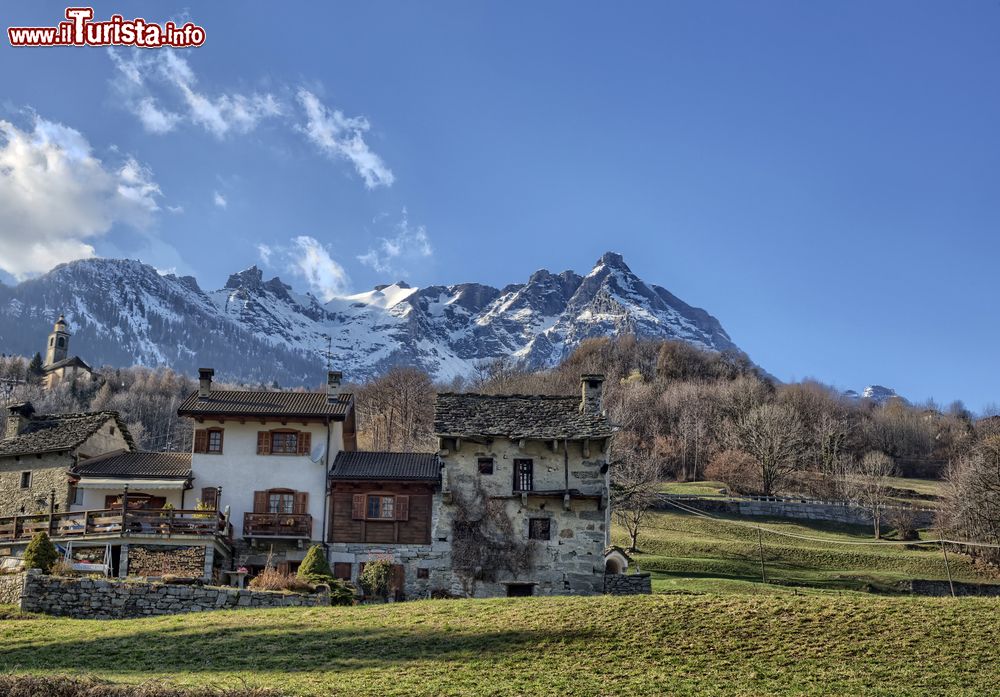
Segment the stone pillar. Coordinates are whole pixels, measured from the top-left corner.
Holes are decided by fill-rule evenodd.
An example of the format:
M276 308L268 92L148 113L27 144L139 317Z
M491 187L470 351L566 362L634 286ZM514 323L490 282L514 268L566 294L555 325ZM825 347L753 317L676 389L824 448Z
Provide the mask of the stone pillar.
M204 573L203 577L206 582L211 582L213 577L214 554L215 552L214 545L208 544L205 548L205 552Z
M120 553L118 577L123 579L127 577L128 573L128 560L129 544L122 544L120 548Z

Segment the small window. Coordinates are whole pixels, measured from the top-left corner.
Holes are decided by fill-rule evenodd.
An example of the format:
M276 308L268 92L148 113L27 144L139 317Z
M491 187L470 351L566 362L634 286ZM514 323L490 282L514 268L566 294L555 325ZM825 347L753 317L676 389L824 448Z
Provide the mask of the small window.
M20 488L27 489L31 487L32 477L32 473L29 471L23 471L20 476Z
M332 569L334 578L349 581L351 580L352 564L349 562L335 562Z
M65 340L63 337L59 337L57 341L57 344L59 348L64 348L65 346Z
M294 510L294 494L289 492L281 492L279 493L270 493L268 497L268 512L280 514L292 514Z
M429 579L429 569L425 568L417 568L417 579Z
M395 516L395 496L390 496L369 495L367 501L367 519L381 519L394 520Z
M531 518L529 521L528 538L534 540L550 540L551 519L546 518Z
M514 477L513 490L516 492L525 492L533 490L533 461L530 459L516 459L513 461L514 469Z
M207 448L207 452L212 453L222 453L223 449L223 431L219 429L208 430Z
M478 459L478 470L481 475L492 475L494 472L494 462L493 458L483 457Z
M296 454L298 450L298 433L294 432L274 432L271 436L271 454Z
M116 430L114 426L110 426L109 429L109 434L113 436L116 432Z
M71 504L79 506L83 505L83 490L79 489L76 485L70 485L68 498L69 498Z
M507 585L507 597L529 597L533 595L534 585L529 583L511 583Z

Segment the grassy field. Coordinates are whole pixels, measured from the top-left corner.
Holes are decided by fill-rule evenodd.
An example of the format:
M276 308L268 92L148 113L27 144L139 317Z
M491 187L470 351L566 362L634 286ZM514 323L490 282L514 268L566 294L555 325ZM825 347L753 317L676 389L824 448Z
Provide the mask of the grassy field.
M893 477L891 486L898 491L892 498L895 502L922 507L934 507L937 503L936 498L942 494L943 488L943 482L936 480L898 477ZM716 481L708 481L688 482L668 481L661 484L660 491L663 493L679 495L693 495L711 497L721 497L725 495L726 487L724 483Z
M848 545L839 543L873 542L871 528L775 519L720 516L716 519L707 519L679 512L652 513L639 541L640 553L635 556L642 570L653 573L654 590L738 593L789 593L793 588L835 591L872 590L892 593L901 581L909 579L946 579L947 574L940 548L932 545L923 547ZM955 580L982 582L996 581L978 574L965 556L951 555L951 571ZM757 530L758 523L764 532L762 537L768 586L762 585ZM806 540L776 535L771 530L815 539ZM627 540L616 532L616 543L624 545Z
M920 599L853 595L751 596L710 594L470 601L426 601L346 608L227 611L127 621L101 622L45 618L0 621L0 669L36 673L86 673L129 683L160 677L178 685L248 685L277 688L294 695L337 694L363 695L554 694L593 695L726 694L986 694L996 691L997 648L995 623L1000 601L989 599Z

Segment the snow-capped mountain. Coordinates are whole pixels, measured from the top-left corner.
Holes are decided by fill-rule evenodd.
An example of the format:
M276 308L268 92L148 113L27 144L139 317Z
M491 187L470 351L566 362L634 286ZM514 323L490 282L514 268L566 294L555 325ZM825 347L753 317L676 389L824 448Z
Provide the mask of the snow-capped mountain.
M0 352L30 354L41 349L57 314L64 312L74 333L71 350L95 365L166 365L190 373L200 366L214 366L224 378L254 381L279 381L282 385L320 383L330 346L334 363L351 380L361 380L398 364L420 366L442 381L471 373L477 362L509 354L535 368L555 365L585 338L629 334L650 338L678 339L712 350L738 350L717 320L702 309L691 307L661 287L641 281L617 253L604 254L589 273L536 271L526 282L499 289L476 283L415 288L401 282L322 303L310 294L299 294L276 277L266 282L256 266L231 276L223 289L205 293L194 278L164 275L137 261L101 259L82 260L58 266L45 275L10 288L0 285Z
M842 394L846 397L853 400L869 400L874 403L881 405L894 398L902 399L893 389L879 385L870 385L865 387L863 391L860 395L854 390L848 390Z

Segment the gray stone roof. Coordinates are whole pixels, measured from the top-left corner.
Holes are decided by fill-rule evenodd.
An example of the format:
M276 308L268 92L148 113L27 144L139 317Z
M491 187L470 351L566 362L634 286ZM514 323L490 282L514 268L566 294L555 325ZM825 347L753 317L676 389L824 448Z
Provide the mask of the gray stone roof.
M188 452L130 452L124 450L81 461L71 470L73 474L84 477L135 478L158 479L190 479L192 475L191 465L192 455Z
M16 456L74 450L110 420L114 421L131 449L136 447L126 426L115 411L102 411L101 412L33 415L18 436L0 440L0 456Z
M419 453L340 451L335 459L329 478L336 480L351 480L438 481L440 477L440 463L435 453Z
M197 391L186 398L177 411L180 416L240 415L253 416L320 417L344 418L353 405L353 396L349 393L342 393L333 404L329 403L326 392L255 391L211 390L207 396L201 397Z
M45 366L43 366L43 372L46 373L51 372L60 368L67 367L73 365L83 368L90 372L93 372L91 368L87 363L77 356L74 356L67 358Z
M526 395L486 395L470 393L439 393L435 405L434 429L437 436L487 436L512 438L557 439L608 438L613 433L606 415L592 411L580 411L580 397L569 397Z

